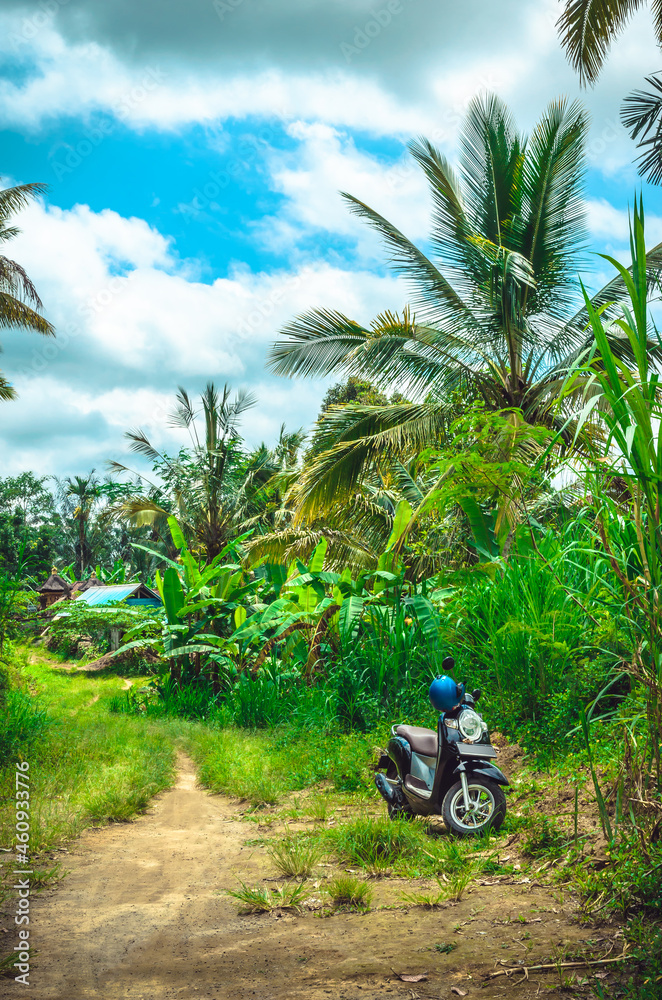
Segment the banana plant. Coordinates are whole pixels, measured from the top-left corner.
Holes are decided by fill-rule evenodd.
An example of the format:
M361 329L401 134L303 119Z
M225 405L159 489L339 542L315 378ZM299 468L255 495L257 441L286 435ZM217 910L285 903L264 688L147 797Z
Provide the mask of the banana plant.
M245 533L229 544L202 570L191 554L176 519L170 516L168 523L174 543L180 550L180 562L165 558L158 552L159 558L167 564L165 570L156 572L155 583L163 604L160 620L162 624L161 654L169 663L171 677L177 681L181 679L183 666L185 674L199 675L203 669L199 658L204 654L212 663L210 672L214 681L218 684L218 666L233 667L238 647L232 636L245 602L260 586L260 580L245 582L240 562L236 561L237 549L249 535ZM117 652L153 646L153 639L133 638L133 632L124 637L129 640ZM235 562L222 561L234 555ZM158 554L141 545L149 554Z

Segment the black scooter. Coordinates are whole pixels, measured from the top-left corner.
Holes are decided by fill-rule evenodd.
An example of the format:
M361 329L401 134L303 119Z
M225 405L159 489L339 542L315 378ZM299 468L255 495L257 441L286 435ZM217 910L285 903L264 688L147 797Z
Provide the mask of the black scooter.
M458 835L479 834L487 828L498 829L503 822L506 812L506 801L502 786L508 786L509 782L501 771L491 762L498 754L491 744L487 727L474 708L482 693L476 689L471 695L465 693L460 704L451 711L440 715L436 731L414 726L398 725L392 727L392 735L385 754L380 758L375 779L376 786L387 803L389 818L440 814L449 830ZM442 665L445 672L451 673L455 661L447 656Z

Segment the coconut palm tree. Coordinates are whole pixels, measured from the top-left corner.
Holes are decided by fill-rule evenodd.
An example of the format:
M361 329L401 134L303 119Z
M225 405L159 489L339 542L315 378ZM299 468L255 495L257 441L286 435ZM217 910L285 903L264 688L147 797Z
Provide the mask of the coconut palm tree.
M54 327L38 313L42 308L42 303L34 285L21 265L0 254L0 328L18 328L32 330L45 335L54 336ZM18 211L26 207L30 201L46 190L46 185L35 183L11 187L0 191L0 244L8 242L21 232L11 221L11 217ZM7 400L17 397L15 390L6 378L0 373L0 399Z
M85 569L92 562L93 552L89 539L89 531L92 514L100 496L99 488L100 484L93 468L87 476L66 477L63 481L58 483L60 495L68 514L68 508L72 508L70 515L76 526L77 540L75 544L76 570L78 579L82 580Z
M108 505L104 514L105 519L123 520L137 526L164 523L170 514L176 515L193 551L209 563L237 532L240 502L245 475L239 428L241 415L257 402L252 395L240 391L231 400L231 389L226 384L220 392L211 381L201 395L198 407L183 387L179 387L176 406L170 416L170 426L188 431L192 443L173 458L155 448L142 430L127 432L131 450L149 458L161 482L153 482L145 475L115 461L108 463L114 472L132 474L143 488L131 489L129 495Z
M295 319L272 348L268 364L276 374L288 376L354 375L392 393L395 387L417 402L383 406L348 406L330 409L318 423L319 453L304 471L297 486L299 517L314 517L337 500L339 490L351 492L370 468L386 469L392 462L406 460L443 438L451 409L458 399L481 399L489 410L519 409L528 424L561 428L569 416L558 408L558 395L570 365L591 344L577 276L585 248L586 231L581 197L587 117L578 103L552 102L528 140L518 133L509 111L495 95L472 101L460 137L460 161L457 173L437 149L423 138L409 147L428 180L434 207L429 257L381 215L352 196L344 195L352 211L371 225L385 241L392 268L410 281L413 303L400 316L384 312L367 328L336 311L317 309ZM602 306L623 294L624 285L620 277L603 288L592 300ZM656 273L662 265L662 244L648 254L649 267ZM622 356L627 350L621 338L614 337L615 350Z

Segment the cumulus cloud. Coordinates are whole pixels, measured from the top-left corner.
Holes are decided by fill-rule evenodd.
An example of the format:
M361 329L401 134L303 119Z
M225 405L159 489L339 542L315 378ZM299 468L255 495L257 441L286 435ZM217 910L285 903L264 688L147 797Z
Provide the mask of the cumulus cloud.
M502 0L497 6L484 0L467 0L463 5L427 4L417 0L285 0L269 5L253 0L228 0L220 11L208 0L191 0L187 5L121 1L111 4L49 0L40 6L55 11L35 26L35 7L16 2L0 15L0 47L7 65L18 65L20 72L0 82L0 118L7 126L34 129L51 118L109 113L135 128L173 129L195 122L209 123L251 116L320 122L376 134L404 137L443 129L452 144L466 102L480 90L495 90L511 103L524 128L530 128L547 102L560 94L579 95L578 80L562 53L554 24L559 11L557 0ZM658 69L660 57L650 29L650 12L644 8L634 19L611 53L596 89L581 94L594 118L590 155L597 168L613 173L630 163L633 148L617 119L622 96L641 83L643 74ZM399 6L398 13L379 15L391 3ZM363 47L353 44L362 34L367 41Z
M267 350L279 330L293 315L318 306L339 308L365 323L384 307L401 308L407 297L399 281L370 272L321 263L268 273L239 268L209 284L196 279L188 261L178 261L168 239L140 219L126 218L107 210L95 214L87 205L66 210L35 203L22 215L23 233L12 245L12 254L24 264L40 291L49 317L55 323L59 337L49 341L18 331L7 336L2 367L18 388L19 400L1 407L3 466L7 471L30 467L43 472L80 469L91 455L95 465L125 452L122 431L137 425L146 426L158 444L166 446L176 441L165 420L176 386L182 382L194 393L209 379L255 390L260 404L246 416L245 426L248 441L273 440L280 423L308 426L317 414L321 386L272 378L263 367Z

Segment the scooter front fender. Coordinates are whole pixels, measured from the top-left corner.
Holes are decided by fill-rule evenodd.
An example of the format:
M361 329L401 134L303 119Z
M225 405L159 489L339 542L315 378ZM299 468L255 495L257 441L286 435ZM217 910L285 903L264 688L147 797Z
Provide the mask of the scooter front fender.
M454 769L452 777L453 781L459 780L463 771L468 776L473 775L482 777L492 781L497 784L505 786L509 786L509 782L501 770L487 761L477 759L463 761Z

